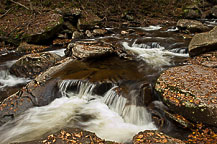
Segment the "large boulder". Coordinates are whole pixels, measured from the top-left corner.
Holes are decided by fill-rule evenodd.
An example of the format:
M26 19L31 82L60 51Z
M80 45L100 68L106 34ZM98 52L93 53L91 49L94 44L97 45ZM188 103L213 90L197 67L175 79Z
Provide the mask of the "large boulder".
M195 56L203 53L206 52L210 51L215 50L217 49L217 38L216 40L217 34L217 27L214 27L211 31L203 33L197 34L193 37L188 47L189 52L190 56Z
M64 22L63 19L62 15L52 12L51 12L37 16L36 17L37 21L31 25L32 28L24 33L22 37L22 39L23 39L29 43L37 44L41 44L46 43L50 40L54 38L62 29L63 23Z
M160 95L163 101L168 107L172 112L182 115L189 120L199 123L203 123L208 124L213 126L217 126L217 86L217 69L210 68L198 65L188 65L184 66L175 67L171 68L162 73L158 79L155 88Z
M182 31L186 31L191 33L198 32L205 32L209 30L210 30L210 28L204 25L199 21L193 20L184 19L180 19L177 23L177 27Z
M65 52L66 56L69 56L74 57L79 59L83 59L92 57L96 57L103 56L114 53L114 50L112 46L107 44L101 43L103 42L93 41L77 41L79 42L71 43L69 44L66 51Z
M184 142L180 140L169 136L157 130L148 130L138 133L135 137L134 135L133 142L135 144L178 144L176 143L181 144L185 144Z
M26 55L22 57L14 64L12 66L10 69L10 73L15 75L19 77L33 77L43 71L44 71L55 64L55 63L61 59L61 57L54 53L45 52L41 53L38 53Z

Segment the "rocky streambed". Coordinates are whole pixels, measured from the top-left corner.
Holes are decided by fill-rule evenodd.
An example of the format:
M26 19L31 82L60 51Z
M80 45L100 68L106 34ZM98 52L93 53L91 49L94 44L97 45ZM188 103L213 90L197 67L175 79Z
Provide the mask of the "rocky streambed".
M178 30L185 31L189 31L193 27L189 26L176 25L178 27L165 27L158 25L159 26L136 27L117 29L113 28L95 29L84 33L74 32L72 35L73 41L68 44L64 54L62 50L25 55L16 60L20 56L11 57L14 61L7 63L9 55L0 57L7 59L1 61L1 66L4 70L4 75L1 82L1 91L8 91L8 94L4 94L7 98L1 102L0 109L0 143L22 142L39 143L53 143L57 142L70 143L77 143L81 142L92 143L114 143L110 141L122 143L182 143L181 139L186 142L205 142L206 139L213 143L216 139L216 78L216 57L215 47L216 43L214 37L216 32L215 27L212 31L195 35L191 41L192 35L185 35L178 32ZM15 88L20 89L12 95L14 87L3 80L13 81ZM35 50L35 45L27 45L28 48L32 46ZM200 41L201 45L197 45L196 41ZM214 39L206 40L207 36ZM188 50L190 55L195 57L189 58ZM210 52L205 54L196 56L205 52ZM63 57L57 55L59 52ZM26 84L22 82L31 81ZM21 85L17 85L19 80ZM195 22L191 25L195 26Z

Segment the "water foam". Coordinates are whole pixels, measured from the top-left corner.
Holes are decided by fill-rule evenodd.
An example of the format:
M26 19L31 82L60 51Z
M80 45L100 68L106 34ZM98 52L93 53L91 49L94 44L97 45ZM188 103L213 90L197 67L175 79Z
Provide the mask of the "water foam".
M150 25L152 26L144 27L138 27L146 31L151 31L160 30L162 27L158 25L154 26Z
M167 50L163 47L158 44L154 43L155 47L144 44L137 44L134 42L131 47L127 42L123 42L122 44L125 48L126 49L138 55L138 59L139 58L143 60L147 63L153 66L153 67L157 67L166 66L172 65L171 61L172 57L176 57L174 56L181 57L186 57L190 56L188 54L184 54L172 52Z
M19 84L23 84L26 83L30 81L29 79L17 77L12 75L6 70L2 70L1 72L0 70L0 89L4 88L5 87L10 87L15 86Z
M66 50L64 49L60 49L51 51L48 52L54 53L61 56L61 57L65 55L64 51Z
M127 107L125 110L125 106L121 107L119 111L124 110L123 114L124 116L126 112L127 117L123 116L121 117L118 112L112 111L112 107L116 107L118 105L112 106L117 100L113 101L113 103L111 99L115 100L113 90L109 90L104 97L92 94L92 91L95 86L94 84L86 83L75 81L71 81L63 81L60 85L61 91L64 91L63 94L68 94L60 98L55 100L47 106L39 107L32 108L26 111L24 114L0 127L0 143L17 142L32 140L40 137L44 134L48 133L52 131L56 131L62 128L67 127L79 127L92 132L96 133L96 135L104 139L119 142L125 142L130 141L135 134L143 130L148 130L156 129L153 123L149 119L145 121L142 125L137 125L133 123L129 123L127 119L131 119L130 117L136 118L137 114L135 115L128 115L129 113L132 114L134 110L136 111L137 107L135 106L132 108ZM69 91L66 87L69 87L75 83L79 84L78 92ZM126 101L117 97L119 99L120 103L126 103L120 101ZM143 113L147 112L143 109L142 109ZM147 115L149 117L148 112Z

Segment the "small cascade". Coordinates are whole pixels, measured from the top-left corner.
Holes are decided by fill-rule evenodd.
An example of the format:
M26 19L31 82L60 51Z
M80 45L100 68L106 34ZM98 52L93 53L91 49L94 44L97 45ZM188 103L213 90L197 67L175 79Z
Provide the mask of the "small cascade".
M150 25L152 26L144 27L139 27L143 30L148 31L153 31L160 30L162 27L158 25L154 26Z
M117 86L112 87L111 89L106 92L103 96L95 95L93 93L94 88L96 88L96 84L91 83L77 80L63 80L59 85L59 89L62 93L63 97L56 99L48 105L42 107L38 107L32 108L28 110L22 115L7 123L0 127L0 144L12 142L20 142L33 140L39 138L45 134L57 131L65 127L78 127L95 133L101 138L112 141L120 142L122 143L131 141L133 136L139 132L145 130L152 130L157 129L149 118L149 115L145 109L146 108L138 107L135 105L128 105L128 100L121 96L116 95L114 90Z
M7 87L10 87L15 86L19 84L23 84L29 82L30 80L25 78L21 78L11 75L8 70L4 70L0 71L0 89Z
M61 57L65 55L64 51L66 50L64 49L59 49L57 50L53 50L48 52L54 53L61 56Z
M189 55L187 54L177 53L170 51L166 50L165 48L161 46L157 43L155 43L155 42L150 45L144 44L136 44L136 42L133 43L132 46L128 46L130 45L126 42L123 42L122 45L125 46L123 47L139 56L137 57L143 60L150 65L154 66L152 67L157 67L168 66L172 65L171 60L171 58L176 57L188 57Z
M144 125L151 121L151 117L147 111L145 107L139 106L136 105L137 101L135 99L131 98L131 102L126 98L117 94L114 90L117 87L114 87L108 91L105 95L103 99L103 102L107 105L108 105L110 109L116 112L121 116L122 116L124 120L128 123L131 123L137 125ZM132 96L136 97L133 95L132 95Z
M64 96L68 96L66 97L74 96L75 92L76 93L76 97L77 97L88 100L92 98L92 92L94 88L97 85L88 82L84 82L77 80L65 80L61 82L60 87L60 91L63 97ZM74 91L69 91L72 90Z

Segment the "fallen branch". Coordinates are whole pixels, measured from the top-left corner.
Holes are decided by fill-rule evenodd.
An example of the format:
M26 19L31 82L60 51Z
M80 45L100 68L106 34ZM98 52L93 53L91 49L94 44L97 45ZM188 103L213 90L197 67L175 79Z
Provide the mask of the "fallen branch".
M7 10L4 14L0 16L0 19L4 17L11 9L11 8Z
M29 8L22 4L18 2L16 2L12 0L9 0L12 2L18 5L27 9L27 10L31 10Z

